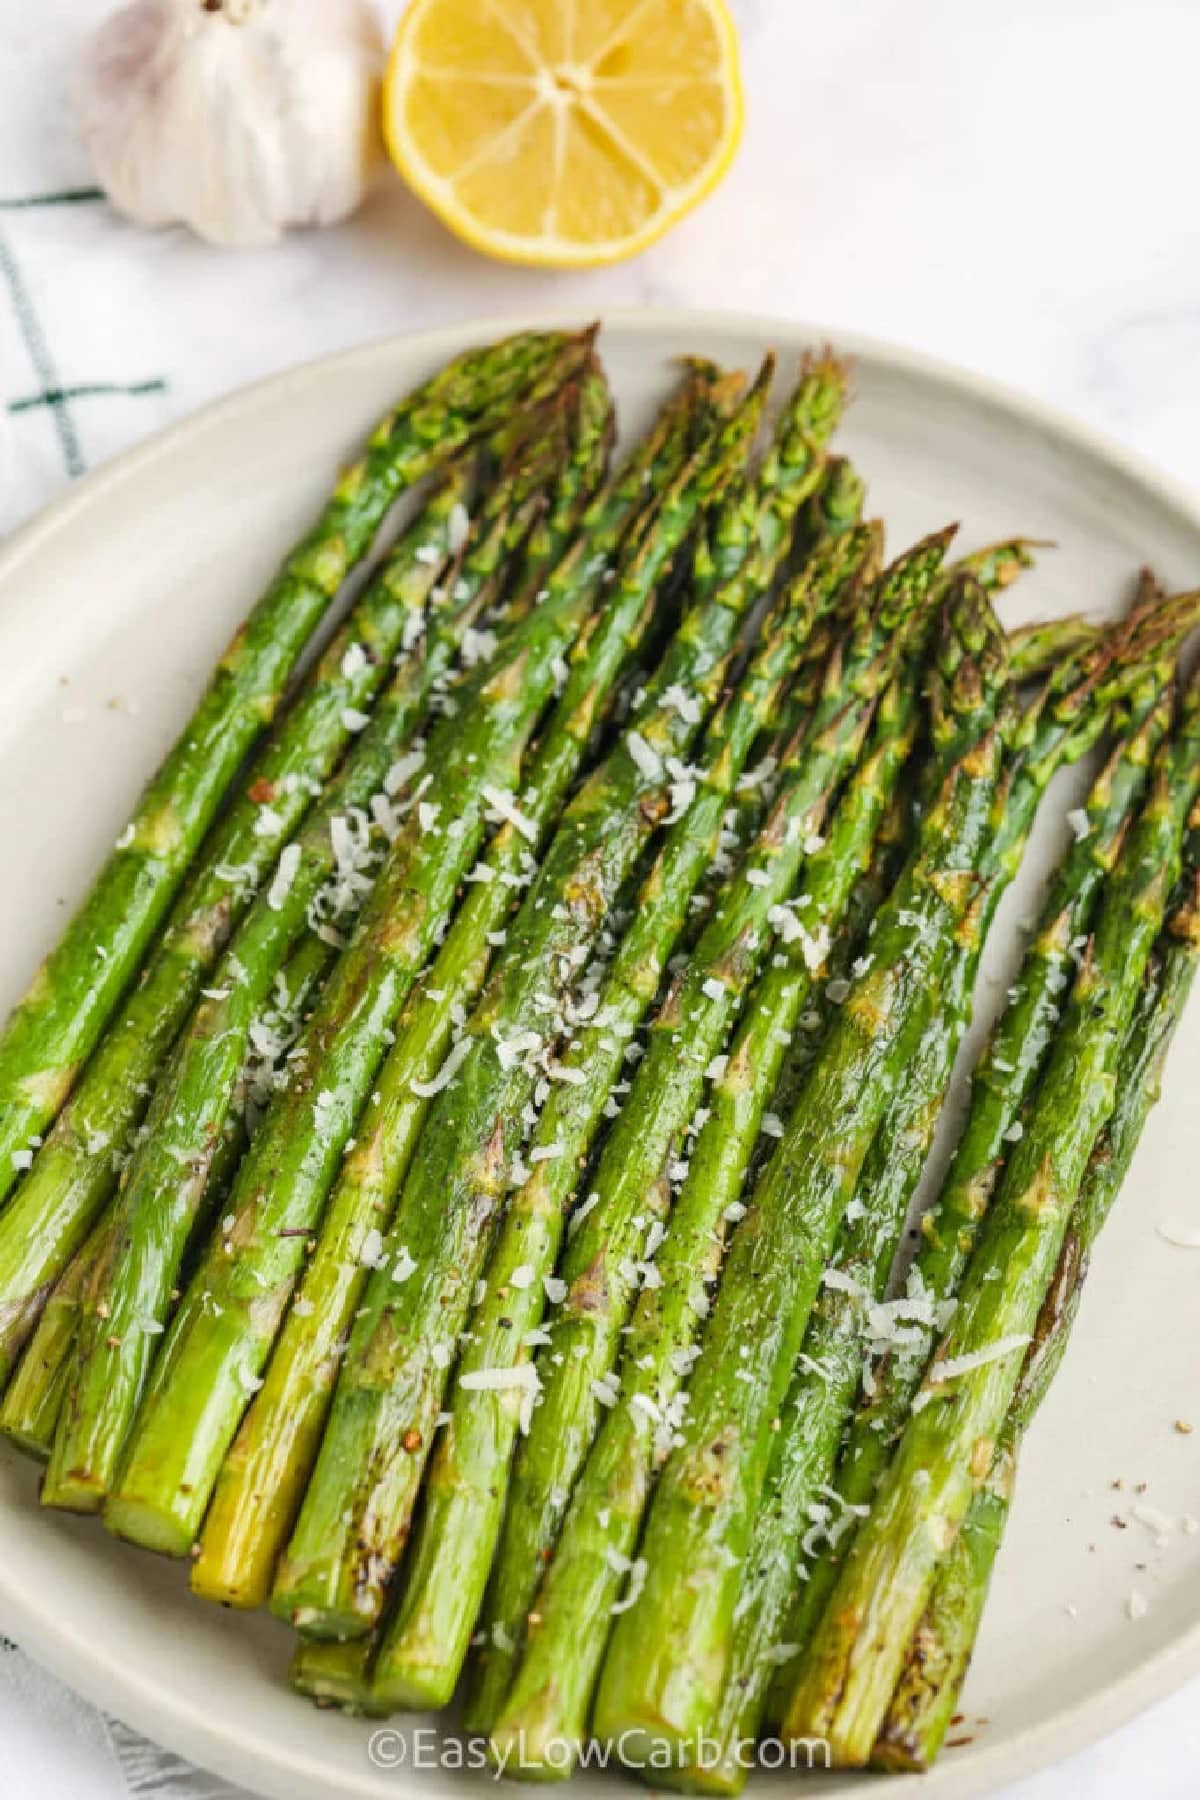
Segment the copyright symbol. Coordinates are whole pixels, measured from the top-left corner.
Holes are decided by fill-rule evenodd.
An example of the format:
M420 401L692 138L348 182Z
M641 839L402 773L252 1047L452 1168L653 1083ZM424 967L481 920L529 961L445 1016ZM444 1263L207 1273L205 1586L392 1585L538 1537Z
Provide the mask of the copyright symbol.
M406 1753L406 1739L402 1732L394 1728L385 1728L372 1732L367 1747L369 1760L375 1768L387 1770L396 1768L404 1764Z

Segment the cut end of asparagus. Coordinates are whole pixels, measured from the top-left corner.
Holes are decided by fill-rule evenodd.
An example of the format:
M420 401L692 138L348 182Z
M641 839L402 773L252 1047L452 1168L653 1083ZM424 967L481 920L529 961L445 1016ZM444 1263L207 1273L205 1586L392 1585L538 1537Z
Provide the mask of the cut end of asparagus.
M660 1770L689 1762L712 1710L698 1703L690 1667L679 1680L669 1664L659 1680L655 1669L647 1680L640 1679L640 1671L629 1671L631 1679L623 1679L625 1671L610 1658L602 1673L594 1705L593 1736L612 1747L617 1758L637 1768Z
M132 1497L117 1493L109 1495L103 1507L104 1525L114 1535L156 1553L179 1558L189 1556L192 1550L193 1534L190 1524Z
M24 1456L43 1464L48 1462L53 1439L41 1433L36 1426L0 1423L0 1435Z
M699 1762L664 1770L655 1770L654 1785L673 1792L701 1795L737 1796L743 1792L754 1762L754 1743L746 1739L740 1749L740 1759L723 1746L718 1760Z
M409 1653L402 1659L388 1657L385 1648L378 1658L372 1682L372 1697L382 1712L439 1710L449 1705L457 1685L458 1668L445 1660L420 1663Z
M375 1623L374 1618L360 1617L349 1604L331 1602L326 1595L318 1601L301 1586L289 1583L282 1587L277 1584L269 1603L271 1612L278 1618L317 1642L350 1642L364 1637Z
M518 1746L512 1747L503 1742L489 1740L487 1747L487 1758L497 1777L528 1783L552 1783L568 1779L573 1772L579 1751L560 1739L551 1759L540 1760L527 1754L522 1758Z
M881 1771L904 1773L922 1773L929 1769L931 1762L921 1751L919 1740L885 1732L878 1738L870 1759L870 1766Z
M382 1717L387 1715L374 1699L369 1680L370 1641L364 1638L346 1643L301 1640L296 1649L290 1669L290 1683L294 1690L311 1698L318 1706L335 1707L355 1716Z

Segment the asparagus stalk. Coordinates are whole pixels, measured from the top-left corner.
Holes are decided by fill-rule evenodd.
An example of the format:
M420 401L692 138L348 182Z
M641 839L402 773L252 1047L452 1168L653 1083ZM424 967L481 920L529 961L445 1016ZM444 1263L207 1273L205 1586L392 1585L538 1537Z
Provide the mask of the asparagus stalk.
M518 1425L520 1382L529 1366L528 1333L538 1333L547 1278L552 1278L572 1191L642 1018L657 993L670 955L687 918L689 900L719 851L728 802L764 718L769 715L816 612L830 604L870 550L871 533L864 527L829 540L785 592L767 619L759 651L740 686L710 726L698 760L696 795L672 827L635 904L634 919L610 967L591 1017L578 1028L561 1060L561 1079L547 1098L526 1157L533 1171L508 1204L502 1232L487 1267L487 1293L473 1313L469 1342L460 1360L446 1428L439 1439L426 1484L423 1510L394 1615L375 1666L378 1695L404 1705L446 1704L458 1681L503 1514L505 1473Z
M738 496L733 503L758 543L734 579L689 612L618 745L572 801L508 939L500 962L471 1024L461 1072L425 1127L384 1252L385 1263L417 1264L399 1307L391 1266L373 1276L348 1352L322 1449L274 1591L273 1607L316 1636L358 1635L374 1623L405 1538L455 1344L488 1248L491 1225L508 1178L522 1114L552 1046L558 1014L614 897L669 802L669 761L686 755L719 682L739 618L766 588L787 548L796 510L821 477L816 447L832 427L841 403L842 373L835 364L807 365L755 488L762 502L745 514Z
M812 633L803 671L789 692L787 706L779 722L770 752L777 763L801 722L811 717L819 699L831 650L853 617L853 605L846 607L843 616L829 613ZM989 544L942 565L930 597L931 610L957 579L970 574L990 594L997 594L1009 586L1024 570L1032 566L1040 540L1016 537ZM746 816L753 817L753 807L747 804ZM882 550L882 525L878 549ZM829 523L836 530L834 518ZM830 504L836 506L836 495Z
M847 1211L835 1258L805 1338L799 1367L791 1382L735 1614L729 1666L716 1718L707 1731L723 1748L690 1774L690 1784L719 1792L739 1792L746 1775L742 1746L757 1739L769 1686L780 1665L781 1645L790 1663L796 1650L784 1627L798 1572L817 1543L837 1544L855 1516L839 1506L831 1483L840 1439L860 1385L864 1338L885 1328L893 1313L876 1314L942 1108L949 1078L970 1015L979 955L1025 833L1007 844L1002 813L994 833L1002 865L993 871L983 905L968 919L952 954L940 1010L922 1038L867 1156L853 1207ZM1091 897L1115 855L1125 824L1143 788L1147 763L1169 719L1169 707L1159 702L1094 785L1088 808L1088 838L1075 845L1051 893L1047 928L1062 926L1064 909L1073 905L1073 924L1086 921L1085 895Z
M920 1299L906 1323L904 1353L885 1356L874 1370L872 1394L862 1402L841 1452L835 1483L841 1536L811 1562L782 1637L797 1648L776 1679L769 1709L774 1713L797 1676L806 1643L829 1598L858 1513L869 1506L907 1417L936 1335L936 1319L954 1294L989 1204L1013 1131L1043 1066L1059 1022L1061 995L1073 970L1073 957L1104 879L1107 835L1099 832L1074 849L1047 894L1039 924L1004 1011L992 1031L973 1075L965 1123L936 1203L923 1217L914 1284ZM1093 796L1093 804L1120 820L1137 798L1162 720L1158 707L1178 647L1169 609L1152 602L1136 607L1128 623L1109 634L1106 644L1083 650L1057 681L1069 684L1071 667L1085 676L1080 690L1094 694L1070 748L1073 757L1121 697L1134 727L1128 743L1116 751ZM1030 759L1033 770L1053 766L1035 756ZM1054 731L1052 707L1042 736ZM1029 782L1020 781L1015 790L1018 801ZM1164 618L1163 642L1155 645Z
M570 1773L562 1745L582 1746L596 1674L633 1557L652 1478L677 1437L677 1405L723 1256L725 1238L737 1217L747 1171L797 1017L811 993L812 973L794 942L758 980L727 1058L711 1083L706 1112L652 1277L637 1296L617 1375L622 1399L607 1412L574 1487L554 1554L531 1607L525 1647L511 1690L489 1734L506 1770L543 1777ZM915 671L895 682L880 705L871 748L839 807L826 843L806 865L798 910L815 928L835 921L864 870L914 740L918 713Z
M257 901L229 946L157 1085L140 1142L122 1178L112 1231L84 1289L73 1375L41 1497L46 1505L96 1511L108 1491L142 1390L184 1252L195 1230L255 1024L292 945L332 890L342 926L348 907L356 909L369 882L368 808L378 808L397 757L408 741L507 548L505 513L465 561L451 615L422 650L409 650L378 710L303 831L279 866L283 873ZM552 434L544 440L548 461L560 445ZM599 390L600 417L607 415L607 394ZM541 486L545 467L539 464L533 492Z
M844 583L836 604L811 621L799 667L790 683L781 689L771 715L748 759L749 766L735 793L721 855L713 864L712 879L692 902L693 915L682 948L690 955L732 865L731 854L740 854L757 834L768 807L779 765L800 726L811 715L819 697L823 672L833 645L866 584L876 579L882 566L883 528L880 521L870 522L870 549L861 562L858 581ZM802 510L797 522L794 556L798 574L817 550L859 526L865 487L856 470L845 458L830 458L825 480Z
M536 379L554 366L560 378L587 349L591 335L528 334L461 356L411 394L374 432L364 457L343 475L319 519L292 551L225 653L194 715L148 787L70 925L0 1034L0 1200L12 1189L33 1141L54 1118L137 966L245 757L272 717L303 647L351 570L364 556L394 498L495 422Z
M552 689L561 660L592 612L602 572L586 533L548 583L545 598L466 688L466 703L432 733L427 761L431 779L392 848L347 951L327 986L303 1040L303 1072L275 1101L240 1171L230 1203L233 1227L212 1243L168 1336L118 1483L109 1494L105 1519L115 1531L155 1548L183 1554L194 1538L221 1464L270 1351L345 1146L371 1090L400 1010L451 910L457 888L478 854L489 812L510 810L528 740ZM686 467L664 496L657 530L643 538L633 563L611 587L604 609L606 628L619 621L610 659L614 674L651 609L655 589L708 493L720 488L757 415L745 407L711 453L700 452L700 468ZM587 719L581 717L578 734L563 743L563 758L573 771L586 748ZM566 689L575 707L593 697L569 676Z
M929 1603L908 1647L906 1660L873 1752L872 1762L889 1768L928 1768L936 1757L957 1706L981 1618L992 1569L1006 1525L1022 1439L1061 1362L1078 1309L1095 1242L1124 1183L1149 1113L1159 1097L1167 1056L1200 964L1200 805L1193 808L1183 890L1146 973L1120 1060L1114 1110L1093 1148L1051 1284L1046 1295L988 1475L973 1498L962 1527L937 1572Z
M489 1730L504 1699L546 1552L552 1546L571 1486L594 1433L600 1403L593 1385L610 1375L634 1295L634 1274L647 1225L670 1199L659 1180L673 1143L681 1140L701 1096L707 1067L717 1054L770 945L776 918L804 931L808 923L782 911L840 780L858 756L879 695L892 676L903 640L942 562L947 532L924 541L887 571L868 593L842 653L832 658L818 711L794 744L766 826L719 904L653 1025L626 1104L606 1141L592 1185L599 1198L573 1235L563 1263L566 1297L551 1325L552 1348L537 1364L542 1386L537 1416L515 1459L504 1527L484 1613L485 1640L467 1714L473 1729Z
M826 665L835 642L845 628L854 608L843 603L844 617L833 610L814 626L800 671L787 692L772 727L759 750L757 768L766 778L755 778L737 797L730 833L730 842L743 847L754 837L774 787L774 774L801 724L810 719L819 699ZM944 593L956 578L972 573L988 592L1000 592L1032 564L1038 540L1016 537L986 546L942 567L934 594ZM846 529L840 518L847 506L859 503L862 485L852 467L835 459L823 493L809 505L816 510L807 527L809 541L816 542L826 533ZM718 884L714 883L698 920L694 921L684 947L691 952L715 900ZM882 527L878 525L877 555L882 555ZM853 598L849 585L845 591L847 601Z
M345 1339L369 1272L363 1253L374 1232L383 1232L432 1102L456 1025L481 992L494 948L533 865L532 856L553 824L575 764L575 745L604 709L614 645L622 643L624 622L616 617L583 645L572 692L564 697L534 762L522 823L537 836L534 845L511 820L495 835L432 969L413 992L398 1025L396 1043L379 1074L377 1105L342 1168L323 1221L321 1234L257 1394L221 1468L191 1581L196 1592L226 1604L250 1608L264 1603L319 1445ZM676 454L683 454L677 427L703 403L710 385L704 373L693 380L663 421ZM647 469L654 488L665 486L671 464L636 452L620 483L641 494Z
M369 1655L374 1638L362 1638L343 1641L299 1637L289 1671L289 1680L295 1690L312 1698L318 1706L333 1706L355 1716L386 1717L389 1710L380 1703L372 1691L369 1673Z
M982 590L969 579L956 585L945 606L933 693L932 730L943 777L905 871L877 918L870 966L856 978L734 1240L691 1387L682 1436L659 1478L641 1549L647 1574L639 1598L618 1620L600 1677L593 1722L598 1737L636 1745L688 1747L719 1701L740 1571L766 1475L773 1431L825 1262L882 1112L935 1005L949 941L970 912L1001 764L1002 734L1010 703L1005 642Z
M87 1068L28 1177L0 1220L0 1389L50 1287L111 1195L131 1137L179 1028L188 1016L225 945L363 719L402 645L408 653L379 722L357 743L354 757L363 775L356 794L338 790L344 803L366 805L445 677L462 636L478 613L497 564L520 540L540 488L553 470L558 421L545 421L550 429L530 446L528 425L500 432L490 449L507 463L494 490L483 502L466 562L438 584L473 486L468 470L450 479L399 543L320 661L253 772L254 777L218 825L144 973ZM589 381L582 389L584 443L603 434L609 409L604 389Z
M789 1736L816 1732L829 1740L836 1762L859 1765L869 1758L942 1555L961 1525L976 1487L985 1478L1094 1143L1113 1109L1120 1050L1179 864L1183 828L1200 783L1200 687L1198 682L1186 701L1180 724L1156 759L1148 801L1130 834L1110 882L1024 1134L1013 1150L964 1279L953 1321L926 1373L898 1447L845 1560L784 1717Z

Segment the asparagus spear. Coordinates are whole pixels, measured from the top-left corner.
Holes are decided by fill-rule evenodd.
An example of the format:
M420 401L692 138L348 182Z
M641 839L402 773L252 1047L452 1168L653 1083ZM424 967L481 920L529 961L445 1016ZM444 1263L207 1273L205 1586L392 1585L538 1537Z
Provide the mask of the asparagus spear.
M296 1691L308 1695L319 1706L333 1706L356 1716L386 1717L389 1710L378 1701L372 1691L369 1676L369 1654L374 1639L327 1640L299 1637L289 1671L289 1681Z
M1081 615L1069 615L1016 628L1009 633L1010 664L1014 682L1021 683L1042 676L1064 658L1095 643L1099 636L1099 628L1089 622Z
M926 540L897 562L868 593L842 653L831 660L820 706L789 754L787 769L766 825L711 919L652 1027L626 1104L604 1146L592 1186L600 1198L576 1230L564 1259L565 1302L551 1325L552 1349L537 1365L543 1388L537 1416L515 1459L507 1511L484 1614L485 1643L468 1705L472 1728L489 1730L507 1689L545 1553L552 1545L571 1484L594 1433L599 1405L594 1385L610 1374L634 1294L633 1278L647 1224L670 1197L658 1183L673 1142L682 1137L699 1101L708 1065L717 1053L770 944L774 927L841 777L856 761L877 700L895 668L902 641L940 565L948 533Z
M348 905L356 908L369 882L368 807L377 806L396 760L468 625L470 594L476 607L507 548L506 514L487 530L454 586L454 609L424 648L404 655L390 689L318 808L279 866L281 874L253 906L218 966L213 982L185 1029L155 1090L142 1137L122 1178L113 1229L84 1289L72 1378L42 1494L44 1504L95 1511L108 1490L139 1399L184 1251L195 1229L254 1026L291 946L333 888L341 926ZM550 435L545 444L551 458L559 447ZM607 414L606 393L600 391L601 418Z
M107 1500L106 1521L121 1535L178 1554L188 1550L225 1453L261 1374L342 1154L386 1052L386 1038L451 909L456 889L478 853L489 809L509 810L529 736L549 696L560 661L592 611L601 574L586 533L548 584L546 597L466 690L466 703L432 733L427 761L431 781L395 842L356 930L305 1033L303 1074L276 1100L239 1174L230 1205L233 1228L213 1242L174 1322L141 1413L122 1474ZM610 589L604 610L607 627L619 620L609 664L615 673L650 609L654 591L708 493L720 488L757 415L751 406L719 434L717 447L680 473L663 499L657 530L644 536L632 564ZM581 715L579 734L563 744L568 766L576 767L585 747L587 719ZM566 688L576 706L592 696L570 676Z
M1179 864L1182 833L1200 782L1200 688L1197 682L1187 698L1180 724L1156 759L1148 802L1131 832L1112 876L1026 1129L1008 1162L964 1280L953 1321L925 1375L903 1436L844 1563L784 1717L789 1736L816 1731L830 1741L835 1761L859 1765L869 1757L941 1558L966 1514L974 1489L986 1475L1040 1307L1054 1269L1091 1150L1113 1107L1120 1050Z
M1178 902L1146 971L1128 1035L1121 1051L1114 1110L1092 1150L1080 1192L988 1475L974 1496L961 1529L938 1570L929 1602L913 1637L871 1761L890 1768L927 1768L934 1761L956 1707L978 1630L993 1565L1006 1525L1022 1439L1060 1364L1078 1310L1094 1244L1123 1185L1149 1113L1159 1097L1167 1056L1200 964L1200 804L1192 809L1188 863Z
M473 487L467 472L449 481L404 536L312 673L302 694L254 770L254 778L216 829L143 975L89 1064L22 1188L0 1220L0 1389L43 1298L113 1191L128 1143L171 1045L232 933L358 727L402 644L408 652L378 723L355 746L362 777L355 794L338 790L344 803L366 805L418 723L480 606L497 565L519 542L540 488L553 470L559 419L530 448L528 424L503 430L490 448L508 464L481 509L465 562L439 590L438 577ZM582 389L584 445L603 433L609 409L604 389L589 381Z
M0 1033L0 1200L12 1189L32 1141L56 1115L134 971L249 749L269 722L303 647L346 577L367 552L377 529L395 497L488 427L552 364L561 377L588 348L590 335L526 334L460 357L412 393L374 432L364 457L344 474L316 524L293 550L222 658L195 713L149 786L63 937Z
M511 1690L490 1734L506 1769L545 1777L569 1774L569 1761L560 1746L583 1744L593 1684L633 1556L652 1477L676 1438L678 1401L723 1255L725 1238L738 1214L748 1166L797 1016L811 990L812 973L795 943L758 980L728 1056L713 1080L702 1124L652 1278L637 1296L616 1382L623 1399L607 1411L574 1486L554 1555L535 1595L524 1651ZM836 920L868 858L917 731L917 684L914 670L895 682L880 705L871 748L838 809L826 843L805 868L799 910L815 930Z
M519 550L509 589L509 612L520 612L534 604L541 586L566 553L602 488L615 433L615 414L599 359L592 355L580 380L581 392L589 402L583 410L571 455L562 462L547 503ZM713 367L688 390L688 406L715 382L718 372Z
M859 580L844 583L836 605L811 621L800 664L791 682L781 689L768 721L748 758L749 766L736 790L723 843L724 854L714 862L711 880L692 902L693 914L682 947L690 955L732 865L731 854L740 854L757 834L770 801L779 765L801 724L810 717L820 695L821 679L832 647L865 584L876 579L883 561L883 523L872 521L870 551L861 563ZM798 574L818 549L859 526L866 487L847 459L831 457L821 489L806 503L798 518L793 556Z
M974 1073L965 1123L936 1203L923 1218L914 1282L920 1299L906 1323L904 1354L886 1356L874 1370L873 1393L860 1406L842 1450L835 1483L841 1531L838 1543L814 1559L797 1594L782 1638L797 1647L791 1662L779 1671L769 1709L774 1713L798 1674L802 1651L830 1595L858 1512L869 1505L904 1424L935 1338L937 1316L954 1293L992 1195L1011 1132L1037 1080L1059 1021L1060 998L1104 875L1104 862L1091 854L1100 837L1075 849L1046 897L1040 926ZM1154 709L1172 668L1177 641L1170 608L1158 607L1153 596L1100 646L1082 651L1069 667L1084 672L1099 703L1089 706L1076 747L1090 736L1089 719L1102 721L1127 685L1133 689L1124 700L1131 719L1141 724L1096 787L1095 802L1102 806L1107 784L1113 817L1120 818L1137 795L1161 720Z
M324 1218L321 1235L268 1366L262 1391L256 1395L221 1469L191 1582L197 1592L227 1604L253 1607L266 1601L278 1555L289 1532L318 1447L345 1337L369 1272L362 1253L371 1233L383 1230L430 1107L454 1028L482 989L493 948L532 866L532 854L552 826L574 767L576 742L603 710L614 646L622 643L623 621L614 618L609 629L594 632L581 649L574 689L561 703L534 764L522 823L536 833L536 845L510 820L496 834L429 975L414 989L397 1028L397 1040L378 1077L379 1102L343 1167ZM690 383L683 399L666 417L669 441L681 452L677 428L703 402L710 386L706 372ZM621 481L640 494L648 467L661 487L668 471L638 452Z
M422 1514L394 1616L375 1666L378 1694L398 1704L446 1704L457 1683L503 1515L505 1469L516 1434L518 1386L528 1366L527 1336L539 1327L546 1279L552 1277L573 1188L641 1020L657 992L670 954L687 918L688 901L719 851L729 799L764 717L770 713L815 612L830 604L870 551L871 532L862 528L828 541L786 591L766 621L759 650L740 686L710 726L698 760L696 795L672 827L635 904L634 919L611 964L589 1019L578 1028L561 1060L560 1080L546 1100L526 1156L533 1172L509 1202L499 1241L487 1266L487 1293L473 1314L468 1345L460 1360L450 1412L427 1478Z
M863 1333L879 1332L892 1312L874 1313L881 1301L911 1200L931 1145L958 1048L969 1020L979 956L1024 834L1007 844L1002 812L993 840L1003 862L990 881L984 904L969 920L953 952L940 1012L926 1032L871 1146L823 1293L814 1311L782 1414L763 1502L756 1520L735 1615L729 1666L716 1718L706 1731L723 1749L691 1774L691 1784L710 1791L739 1792L746 1773L740 1746L757 1738L768 1688L783 1651L796 1655L785 1621L800 1567L819 1541L837 1544L855 1516L841 1507L830 1484L842 1431L861 1382ZM1088 904L1116 853L1126 821L1144 786L1147 763L1169 719L1169 706L1152 704L1157 684L1150 680L1147 718L1113 758L1093 788L1087 811L1088 837L1073 848L1050 894L1044 929L1062 931L1068 909L1074 928L1086 922Z
M316 1636L356 1635L378 1618L386 1584L405 1540L456 1338L482 1265L524 1110L557 1032L554 1023L607 910L668 803L669 763L686 754L715 695L740 616L767 587L787 547L796 510L821 477L816 447L836 422L844 382L837 364L807 364L754 490L762 499L750 512L732 502L758 543L736 577L689 612L619 743L570 804L474 1018L456 1085L434 1111L416 1152L383 1257L415 1266L400 1309L390 1267L374 1275L348 1351L321 1453L275 1587L273 1606Z
M934 740L943 776L903 875L876 920L870 967L856 978L734 1241L690 1391L681 1447L674 1450L658 1482L642 1547L647 1576L639 1598L618 1620L600 1678L593 1723L602 1739L687 1746L718 1703L738 1581L765 1475L777 1416L828 1252L885 1105L935 1005L949 938L970 912L1001 763L1002 736L1010 704L1005 642L983 592L969 578L956 585L944 609L932 699Z

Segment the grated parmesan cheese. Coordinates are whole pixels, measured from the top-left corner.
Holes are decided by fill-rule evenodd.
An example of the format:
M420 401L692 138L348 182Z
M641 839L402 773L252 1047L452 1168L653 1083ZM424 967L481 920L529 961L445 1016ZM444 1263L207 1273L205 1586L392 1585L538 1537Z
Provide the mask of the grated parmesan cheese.
M914 1401L913 1412L918 1412L934 1398L933 1387L954 1379L1001 1360L1030 1343L1030 1333L1003 1336L993 1344L960 1356L940 1360L931 1365L923 1388Z
M662 760L638 730L630 730L626 740L629 752L639 772L647 782L661 781L664 772Z
M275 911L281 910L297 875L301 859L301 847L297 844L288 844L281 852L267 896L268 907Z
M423 748L415 748L398 759L389 768L384 778L383 786L386 796L392 797L409 783L412 777L422 767L425 755Z
M501 818L512 825L530 844L537 844L537 829L533 822L520 810L510 795L490 785L483 785L481 791L486 801Z
M519 1423L522 1434L529 1435L534 1404L541 1389L541 1382L534 1364L526 1362L512 1367L493 1367L462 1373L457 1380L460 1388L468 1391L515 1392L520 1395Z
M628 1581L624 1597L610 1605L609 1612L614 1615L626 1612L635 1605L644 1587L648 1572L647 1559L640 1557L631 1561L610 1548L606 1552L606 1559L616 1574L628 1574Z
M450 511L447 526L447 545L451 555L457 555L463 548L469 535L470 519L466 506L460 501L456 501Z

